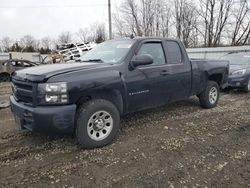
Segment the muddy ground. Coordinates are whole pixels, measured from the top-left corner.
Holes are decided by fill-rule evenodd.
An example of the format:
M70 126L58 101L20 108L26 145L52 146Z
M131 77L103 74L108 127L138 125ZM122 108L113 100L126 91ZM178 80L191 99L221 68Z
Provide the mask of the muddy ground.
M122 119L122 128L118 137L113 144L100 149L88 150L81 149L74 139L69 137L50 137L42 135L18 131L15 127L14 121L9 108L0 109L0 187L7 187L134 187L234 187L250 187L250 94L232 91L222 94L218 107L211 109L202 109L199 105L197 98L193 98L163 107L130 115ZM8 84L0 84L0 98L8 98L10 90Z

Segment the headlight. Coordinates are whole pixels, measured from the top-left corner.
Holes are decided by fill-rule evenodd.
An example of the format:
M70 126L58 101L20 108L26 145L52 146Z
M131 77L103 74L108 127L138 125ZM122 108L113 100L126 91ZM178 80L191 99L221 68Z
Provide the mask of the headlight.
M68 101L67 84L64 82L60 82L58 83L51 83L39 84L38 87L38 97L39 103L50 103L52 104L57 103L55 104L62 103L67 103Z
M239 70L232 72L232 75L244 75L246 73L246 69L242 69L240 70Z

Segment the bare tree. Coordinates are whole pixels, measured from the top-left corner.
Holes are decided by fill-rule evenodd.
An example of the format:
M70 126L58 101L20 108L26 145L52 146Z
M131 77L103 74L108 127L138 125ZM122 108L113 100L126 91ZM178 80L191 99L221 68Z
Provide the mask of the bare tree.
M36 52L37 51L38 51L41 45L41 44L40 40L35 40L33 46L32 46Z
M176 28L177 38L179 38L180 40L181 36L182 24L181 22L182 22L181 18L182 20L183 8L183 2L184 4L183 0L176 0L174 4L175 6L175 14L176 24Z
M173 18L172 16L172 12L169 4L165 3L162 1L158 1L158 5L156 10L159 14L159 27L160 31L159 36L168 37L170 36L170 28L172 27L173 23L171 23Z
M43 47L45 49L50 49L52 44L52 41L50 37L45 37L41 39L41 47Z
M81 42L87 42L88 40L89 32L88 28L80 28L76 34L78 38Z
M170 7L167 1L161 0L136 0L138 1L130 0L124 0L121 7L119 9L119 15L117 12L114 16L114 22L119 36L129 36L132 34L138 36L169 36L170 19L171 15L170 11Z
M250 43L250 27L249 0L172 0L168 1L164 0L122 0L121 6L117 8L117 12L113 14L113 25L115 26L116 36L127 37L132 35L137 36L153 36L176 37L183 41L184 45L188 47L204 46L209 47L224 45L242 45ZM55 43L69 43L73 41L73 36L79 41L84 42L94 41L99 42L106 40L106 32L105 25L101 23L94 23L88 27L79 29L78 32L73 35L70 32L64 32L59 35L57 40L53 40L48 37L45 37L38 41L31 35L26 35L20 39L20 46L26 51L34 51L40 49L40 47L48 49ZM8 51L12 45L12 40L8 37L4 37L0 42L3 50Z
M133 34L137 36L164 36L162 37L176 36L185 42L185 46L194 45L197 41L197 37L193 37L198 24L197 19L197 12L193 3L189 0L178 0L174 1L156 0L124 0L122 5L120 9L120 13L114 17L116 29L117 29L119 36L124 36L128 35ZM176 35L174 33L174 26L176 31ZM172 6L175 9L171 9Z
M1 45L3 49L3 51L8 52L11 47L13 43L11 39L9 38L11 37L3 37L1 40Z
M174 2L175 8L175 18L176 22L175 26L176 28L176 32L177 38L181 39L186 47L193 46L193 43L195 43L194 39L191 36L197 26L197 12L195 7L193 3L187 0L177 0Z
M217 46L220 45L223 31L224 31L225 27L228 23L228 20L231 9L232 8L233 0L200 0L200 9L198 12L205 25L203 30L200 30L200 33L204 33L203 37L204 39L204 45L209 47L213 46Z
M159 14L156 14L155 8L159 5L157 1L156 2L151 0L141 0L142 8L142 21L143 35L146 36L151 36L155 34L154 31L154 23L156 19L156 15L158 15ZM158 19L157 20L157 25L159 25L159 19ZM156 26L158 31L159 31L159 27ZM157 18L159 17L157 16Z
M213 42L213 46L216 46L220 44L221 40L221 36L224 28L227 23L228 18L231 10L231 5L232 7L233 0L221 0L220 2L219 9L219 13L217 17L217 21L215 29L214 39Z
M23 36L20 40L20 44L22 48L33 47L34 47L35 43L35 38L33 36L29 35L27 35Z
M123 13L126 20L127 23L128 21L128 25L131 25L131 34L134 34L138 36L142 36L143 35L141 27L141 22L139 18L139 12L138 3L137 5L136 1L130 0L125 0L123 3L121 10L122 14Z
M106 40L106 36L105 25L103 24L99 24L96 26L95 35L95 41L96 43L100 43Z
M115 28L114 33L115 31L115 36L123 37L127 37L128 36L132 33L130 28L132 27L126 24L128 23L125 20L123 14L121 17L118 12L112 15L113 24Z
M248 15L250 12L249 6L247 2L247 0L241 0L238 7L237 5L235 9L234 8L232 24L234 28L232 35L231 45L242 45L246 44L248 39L250 36L250 18Z
M96 40L98 34L100 38L102 38L101 42L102 41L106 39L106 34L105 25L103 23L99 23L97 22L95 23L94 23L88 27L84 28L80 28L76 34L77 40L85 43L86 42L92 42Z
M72 42L72 34L69 32L65 32L61 33L58 37L58 40L56 40L60 43L68 43Z

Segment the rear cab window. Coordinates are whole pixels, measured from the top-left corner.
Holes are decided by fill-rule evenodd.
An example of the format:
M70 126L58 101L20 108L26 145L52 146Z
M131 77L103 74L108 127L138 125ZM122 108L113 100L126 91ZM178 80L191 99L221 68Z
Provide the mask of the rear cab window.
M166 55L166 59L168 64L182 64L184 62L184 58L182 52L182 51L179 45L176 41L165 41L165 47Z

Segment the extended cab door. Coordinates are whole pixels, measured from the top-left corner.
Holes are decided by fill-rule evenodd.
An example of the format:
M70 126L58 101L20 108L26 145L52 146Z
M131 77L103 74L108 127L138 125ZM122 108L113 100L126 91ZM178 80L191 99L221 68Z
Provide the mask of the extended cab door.
M169 101L167 102L172 102L178 100L183 99L189 96L191 89L191 85L192 85L191 81L192 77L192 68L188 57L185 50L184 46L180 43L174 40L165 40L163 43L166 55L166 59L168 68L168 74L166 75L166 79L169 92L168 90L167 94L169 95Z
M168 70L168 66L166 63L166 59L163 45L161 40L148 40L141 42L139 46L136 50L134 55L148 54L152 56L154 61L152 65L147 65L139 66L134 69L129 71L127 75L124 75L128 93L128 111L134 111L139 110L164 104L168 101L168 97L167 92L169 90L168 85L167 78Z

